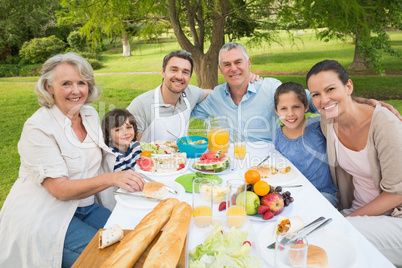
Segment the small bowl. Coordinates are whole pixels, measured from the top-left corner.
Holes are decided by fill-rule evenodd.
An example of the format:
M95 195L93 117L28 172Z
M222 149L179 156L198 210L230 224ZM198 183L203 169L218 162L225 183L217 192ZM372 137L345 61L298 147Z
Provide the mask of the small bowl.
M208 145L208 138L200 136L186 136L181 138L177 139L177 145L180 152L184 152L187 154L187 158L197 158L201 156L207 149ZM189 142L196 142L200 140L204 140L207 142L200 144L189 144Z

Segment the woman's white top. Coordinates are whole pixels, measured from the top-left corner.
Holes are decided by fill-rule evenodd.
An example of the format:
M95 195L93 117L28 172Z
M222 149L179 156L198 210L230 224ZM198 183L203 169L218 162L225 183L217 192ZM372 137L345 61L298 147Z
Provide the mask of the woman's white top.
M352 205L353 209L357 210L366 205L376 198L380 194L378 190L375 186L371 170L369 161L369 157L367 145L363 150L359 151L355 151L348 148L341 143L337 136L335 132L334 134L338 161L340 166L348 173L352 175L354 188L354 200L352 201ZM392 211L388 211L383 215L390 215Z
M87 174L88 178L94 177L98 175L99 175L100 165L101 167L102 154L101 150L90 137L88 134L85 139L82 143L82 147L80 149L85 157L85 162L86 162L85 166L89 169ZM94 194L88 197L80 200L78 207L83 207L88 206L94 204L95 198Z
M89 171L86 161L87 155L80 149L82 145L76 138L71 126L71 122L55 105L51 108L42 107L27 120L24 126L18 146L21 162L19 176L8 195L0 213L0 267L61 267L64 240L67 229L79 203L79 200L62 201L57 199L46 190L41 184L46 177L55 178L65 176L71 179L79 179L88 178L91 172L98 174L113 171L115 156L104 142L99 122L99 116L94 108L84 105L80 111L83 124L89 137L94 143L90 146L98 147L102 155L101 164L98 171ZM111 187L95 195L95 201L103 205L109 209L113 209L115 202L112 192L115 187Z

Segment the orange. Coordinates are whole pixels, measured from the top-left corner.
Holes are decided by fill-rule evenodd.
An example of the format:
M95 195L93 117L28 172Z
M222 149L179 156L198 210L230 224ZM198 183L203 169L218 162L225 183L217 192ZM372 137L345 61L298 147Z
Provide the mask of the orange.
M150 159L151 155L151 152L147 151L143 151L141 154L141 157L149 157Z
M259 181L260 181L261 177L259 173L255 170L248 170L245 174L245 179L248 184L254 184Z
M256 194L260 196L264 196L268 194L270 189L270 185L267 182L263 181L257 181L254 186L254 191Z

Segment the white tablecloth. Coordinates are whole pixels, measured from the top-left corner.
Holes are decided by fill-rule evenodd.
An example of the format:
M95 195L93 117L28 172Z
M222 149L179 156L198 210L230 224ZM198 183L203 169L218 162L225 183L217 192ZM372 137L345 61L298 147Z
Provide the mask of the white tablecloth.
M233 171L220 175L224 184L226 180L236 178L244 178L244 172L252 165L257 165L266 155L271 155L270 159L266 162L275 165L279 165L283 164L292 166L292 171L295 178L291 184L302 184L302 188L288 188L295 200L289 207L285 207L280 215L285 217L300 216L307 223L312 221L320 216L333 219L329 226L347 237L357 250L357 257L358 262L356 267L379 267L383 268L388 267L395 267L362 235L331 205L301 173L285 158L275 150L272 144L264 143L254 143L252 144L247 144L247 151L245 159L241 160L234 160L233 153L233 146L229 150L230 157L231 155ZM152 210L146 209L129 208L118 203L117 204L105 226L105 229L117 224L124 229L134 229L144 216ZM273 222L255 221L251 221L254 231L258 239L264 239L257 235L269 224ZM173 182L180 174L172 176L154 177L155 180ZM191 193L186 193L181 201L187 201L191 206ZM214 208L214 215L223 214L217 210L218 204ZM193 172L188 169L182 172L183 174ZM268 263L264 263L263 267L272 267ZM275 182L273 185L281 185Z

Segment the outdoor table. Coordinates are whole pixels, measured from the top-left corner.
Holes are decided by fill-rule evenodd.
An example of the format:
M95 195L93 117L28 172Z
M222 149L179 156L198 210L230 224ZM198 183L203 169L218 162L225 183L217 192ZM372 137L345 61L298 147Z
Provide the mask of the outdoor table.
M301 188L288 188L295 200L289 207L285 207L280 215L286 217L301 216L306 224L321 216L334 219L327 226L342 234L349 239L356 249L357 255L356 254L357 262L355 267L394 267L372 244L349 223L345 217L340 214L300 172L269 143L256 142L258 143L247 143L247 150L246 157L241 160L235 159L233 153L233 144L229 149L229 154L231 158L233 170L219 176L223 181L223 186L228 179L240 178L244 178L244 174L250 166L258 164L267 155L271 156L266 163L274 165L280 164L291 165L293 174L296 178L290 183L293 185L302 184ZM117 223L122 229L134 229L144 216L150 212L150 209L138 209L127 207L118 202L104 228L108 228ZM260 221L250 220L257 239L266 239L258 235L268 224L272 224L272 221ZM173 182L176 178L182 174L170 176L154 176L153 179L161 181L168 181ZM192 201L192 197L191 193L185 193L181 201L186 201L191 205ZM218 205L214 205L214 215L225 215L224 211L218 212ZM264 261L263 267L272 267L270 264ZM183 173L192 173L193 171L188 168ZM280 185L280 183L275 182L275 186Z

